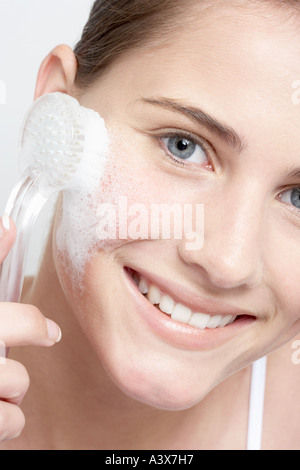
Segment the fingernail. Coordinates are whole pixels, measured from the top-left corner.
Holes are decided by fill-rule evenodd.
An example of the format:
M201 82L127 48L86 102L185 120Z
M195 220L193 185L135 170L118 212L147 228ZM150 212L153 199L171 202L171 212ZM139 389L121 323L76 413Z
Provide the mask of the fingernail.
M9 231L10 229L10 220L8 214L4 214L2 217L2 222L3 228L6 230L4 231Z
M57 343L61 340L62 336L61 330L55 322L49 319L46 319L48 332L48 336L50 340L55 342L56 343Z

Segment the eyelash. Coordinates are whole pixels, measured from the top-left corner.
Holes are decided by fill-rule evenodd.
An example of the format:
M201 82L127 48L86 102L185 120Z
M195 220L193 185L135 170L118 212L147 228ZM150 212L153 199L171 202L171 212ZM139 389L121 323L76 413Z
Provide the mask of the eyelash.
M211 144L204 140L199 138L194 135L187 132L179 131L173 131L161 134L156 136L156 139L158 139L161 146L165 152L166 156L174 163L178 166L185 168L190 167L195 167L195 164L185 163L185 161L178 159L170 153L163 143L161 139L167 138L180 137L180 138L189 140L193 142L197 145L202 149L206 156L208 161L207 166L211 169L213 169L213 166L211 162L211 157L210 155L214 150Z
M294 186L296 187L288 187L281 191L277 198L281 203L282 203L291 211L298 217L300 217L300 209L296 207L291 204L287 203L282 200L282 195L287 192L299 189L300 187L298 186Z

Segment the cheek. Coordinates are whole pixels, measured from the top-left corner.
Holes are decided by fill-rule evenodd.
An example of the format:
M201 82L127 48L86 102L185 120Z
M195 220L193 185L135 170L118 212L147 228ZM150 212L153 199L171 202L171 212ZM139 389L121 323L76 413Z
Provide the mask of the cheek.
M155 183L155 174L148 174L146 178L142 168L135 165L126 164L126 157L119 152L111 152L107 160L107 164L102 179L99 178L99 184L91 190L86 182L71 191L65 191L62 197L62 202L57 219L55 231L55 245L57 253L57 262L62 265L72 280L74 288L81 287L85 266L95 253L101 250L108 252L113 251L124 244L131 237L127 230L138 215L139 223L143 224L143 218L147 215L152 200L159 200L159 192ZM144 210L139 213L136 204L143 206Z
M150 161L143 155L143 151L136 150L135 154L126 149L120 150L112 148L108 166L102 186L100 196L101 202L107 202L115 206L116 210L120 205L120 198L126 198L129 207L135 204L143 205L148 209L154 203L168 202L172 196L173 190L173 186L166 176Z
M285 321L292 323L300 319L300 294L299 285L298 281L300 276L300 270L299 266L295 266L292 262L288 267L285 265L282 270L278 270L277 281L277 286L276 293L278 297L279 301L278 302L284 314Z
M125 148L124 150L112 149L106 171L99 191L97 195L97 205L95 217L97 221L97 249L112 250L116 248L126 241L151 238L150 225L153 206L174 202L174 184L152 163L143 158L139 158L139 152L133 155Z
M274 222L268 238L264 241L265 251L264 259L266 282L274 292L275 299L274 303L281 314L279 315L286 328L294 324L300 317L300 291L299 287L300 267L299 234L292 230L288 231L281 219Z

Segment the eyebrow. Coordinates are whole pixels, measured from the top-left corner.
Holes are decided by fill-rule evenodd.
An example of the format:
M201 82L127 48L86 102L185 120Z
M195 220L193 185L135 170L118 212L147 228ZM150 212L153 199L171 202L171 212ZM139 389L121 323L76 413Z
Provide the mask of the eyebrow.
M300 168L296 168L294 170L293 168L290 172L289 171L288 178L295 178L299 179L300 177Z
M175 100L161 97L159 98L142 98L143 102L157 106L159 106L172 111L176 111L188 117L198 124L205 127L232 147L240 154L245 148L244 139L238 135L234 129L216 120L210 115L197 107L191 106L186 106Z

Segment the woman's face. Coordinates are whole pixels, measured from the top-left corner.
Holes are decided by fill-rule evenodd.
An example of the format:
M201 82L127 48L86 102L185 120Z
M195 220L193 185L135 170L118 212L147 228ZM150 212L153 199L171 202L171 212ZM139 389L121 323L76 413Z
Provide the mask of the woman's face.
M294 24L274 9L265 16L262 9L219 8L181 21L170 40L152 48L129 53L120 57L94 85L80 95L81 105L97 110L105 120L110 133L111 145L105 176L96 198L97 206L107 202L116 208L118 229L126 223L131 227L126 236L99 242L83 276L84 292L79 296L70 279L72 264L65 252L65 261L55 252L57 270L66 295L81 326L110 377L127 394L141 401L160 408L185 409L200 401L214 386L235 371L293 338L300 330L300 135L298 130L300 115L292 85L300 76L299 34ZM193 207L194 231L198 230L199 240L204 236L203 246L191 245L188 232L175 239L172 223L170 237L133 236L137 214L140 223L149 221L153 207L163 203L166 207ZM140 292L132 278L133 270L152 287L150 300ZM162 310L174 309L173 318L150 302L159 302L159 294L163 295ZM127 204L129 218L120 220L120 201ZM196 221L196 206L204 208L204 226L200 223ZM235 317L235 321L224 327L219 325Z

